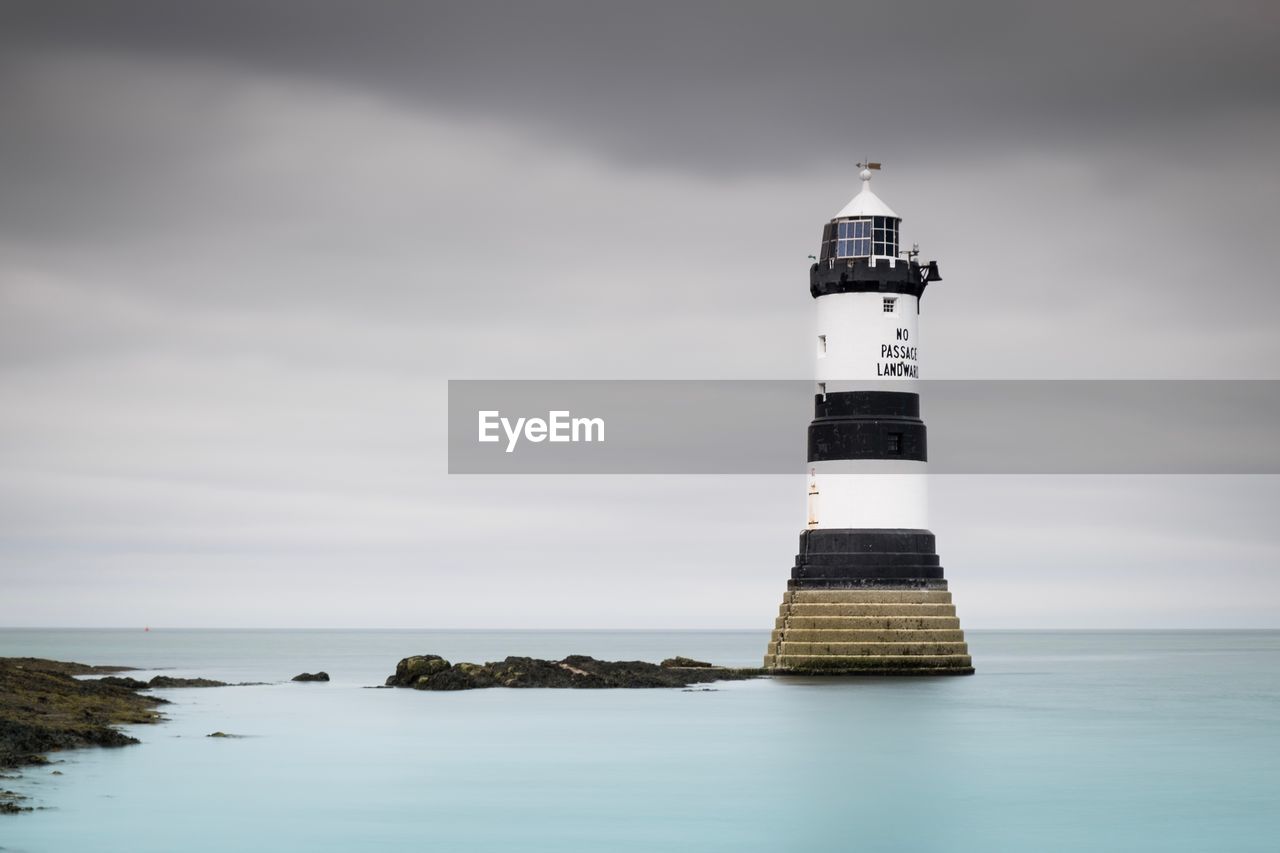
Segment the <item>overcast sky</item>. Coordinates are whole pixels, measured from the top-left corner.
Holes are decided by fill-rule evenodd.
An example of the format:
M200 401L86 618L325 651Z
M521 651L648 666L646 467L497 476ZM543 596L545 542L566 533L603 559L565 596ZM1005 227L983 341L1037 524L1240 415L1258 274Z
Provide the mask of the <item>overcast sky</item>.
M451 378L805 378L813 369L807 267L824 223L858 190L855 162L867 156L886 164L874 185L944 276L922 303L922 374L931 378L1280 378L1280 287L1273 269L1280 218L1280 7L1268 2L769 4L431 3L6 2L0 20L0 625L428 627L769 627L788 574L805 509L801 477L464 477L445 474L445 381ZM966 627L1280 627L1278 477L937 477L932 484L932 526Z

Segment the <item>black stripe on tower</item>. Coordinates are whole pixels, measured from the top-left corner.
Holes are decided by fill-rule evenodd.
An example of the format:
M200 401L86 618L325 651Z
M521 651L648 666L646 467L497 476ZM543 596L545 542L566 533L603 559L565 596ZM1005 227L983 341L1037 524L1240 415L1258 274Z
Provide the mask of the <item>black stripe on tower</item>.
M821 260L810 267L810 294L815 298L825 295L850 292L872 292L891 293L921 297L929 282L941 280L935 264L922 266L915 261L900 261L890 268L887 259L880 259L874 268L866 258Z
M919 394L905 392L856 391L852 392L833 392L815 397L815 418L808 428L808 462L858 459L927 461L926 427L919 415Z
M795 589L866 588L901 588L946 589L946 583L935 547L935 538L931 531L914 529L815 529L801 532L799 553L787 587Z

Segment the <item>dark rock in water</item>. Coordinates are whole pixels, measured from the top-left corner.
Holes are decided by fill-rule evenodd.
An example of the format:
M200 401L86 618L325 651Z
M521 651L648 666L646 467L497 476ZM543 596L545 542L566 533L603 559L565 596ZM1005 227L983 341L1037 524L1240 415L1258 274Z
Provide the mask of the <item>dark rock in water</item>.
M330 676L325 671L321 671L314 673L302 672L291 679L295 682L326 682L330 681Z
M16 792L8 790L0 790L0 814L14 814L32 811L30 806L18 805L28 798Z
M231 734L220 731L216 731L205 736L209 738L230 739L236 739L243 738L243 735Z
M114 676L97 679L97 683L107 684L116 686L131 690L137 690L146 689L150 686L148 682L130 677Z
M96 679L97 683L107 684L131 690L141 690L155 688L216 687L230 686L224 682L201 678L182 678L160 675L154 677L149 681L144 681L130 677L114 676Z
M600 661L588 656L573 655L558 661L513 656L497 662L452 664L438 655L422 655L401 659L395 673L387 679L386 686L445 691L496 687L527 688L639 688L684 687L690 684L750 678L762 674L762 670L745 670L722 668L696 662L682 667L659 665L642 661Z
M193 687L198 688L231 686L227 683L220 681L202 678L178 678L167 676L155 676L146 685L150 688L184 688Z
M713 666L711 663L701 661L681 656L666 659L661 662L660 666L664 668L709 668Z
M157 688L169 689L174 688L204 688L234 686L252 686L264 684L260 682L249 683L245 682L234 684L206 678L187 678L158 675L148 681L144 681L129 677L111 676L91 681L96 683L107 684L131 690L143 690ZM168 701L156 699L159 703ZM325 678L316 680L327 680L327 675ZM315 675L324 675L322 672Z
M385 683L389 686L415 686L419 678L427 678L451 667L450 662L437 655L420 655L402 659L397 665L395 674L389 677Z

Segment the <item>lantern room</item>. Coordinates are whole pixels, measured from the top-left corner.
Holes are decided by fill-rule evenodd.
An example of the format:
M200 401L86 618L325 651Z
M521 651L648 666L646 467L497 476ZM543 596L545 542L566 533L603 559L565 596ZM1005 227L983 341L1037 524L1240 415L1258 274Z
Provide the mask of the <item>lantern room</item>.
M899 226L902 219L870 189L871 169L865 167L859 175L863 183L861 191L824 227L820 259L825 261L880 258L897 259L899 252Z

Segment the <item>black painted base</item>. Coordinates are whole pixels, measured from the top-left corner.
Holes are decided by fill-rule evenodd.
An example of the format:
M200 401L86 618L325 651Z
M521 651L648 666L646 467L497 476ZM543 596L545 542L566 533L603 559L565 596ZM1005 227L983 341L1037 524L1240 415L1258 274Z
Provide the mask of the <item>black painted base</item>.
M799 553L788 584L788 589L871 589L884 588L945 590L947 586L935 547L935 537L930 531L914 529L814 529L801 532Z
M945 591L949 589L947 581L943 579L872 579L820 578L798 579L792 578L787 581L787 590L849 589L928 590Z

